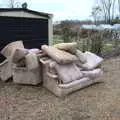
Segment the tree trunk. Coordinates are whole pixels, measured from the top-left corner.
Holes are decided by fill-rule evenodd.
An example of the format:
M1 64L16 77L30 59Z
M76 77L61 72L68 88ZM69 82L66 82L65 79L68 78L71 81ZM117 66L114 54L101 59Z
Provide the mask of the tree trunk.
M120 16L120 0L118 0L118 7L119 7L119 16ZM119 18L120 18L120 17Z
M114 20L114 13L115 1L117 0L113 0L113 1L112 5L113 3L112 8L112 20Z

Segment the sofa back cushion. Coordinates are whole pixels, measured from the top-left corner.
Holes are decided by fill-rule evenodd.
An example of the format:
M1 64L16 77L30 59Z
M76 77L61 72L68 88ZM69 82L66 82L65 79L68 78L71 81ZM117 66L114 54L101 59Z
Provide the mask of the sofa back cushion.
M93 53L86 51L84 54L85 57L87 61L88 62L84 63L82 67L85 69L89 70L94 69L98 66L100 65L103 60L104 59L98 56Z
M66 51L71 53L74 54L76 53L77 43L75 42L71 42L73 43L60 43L53 46L57 48L58 48L58 49Z
M72 81L80 79L83 75L77 66L73 63L72 64L68 64L62 65L57 64L55 65L55 69L57 73L59 78L63 83L64 84L66 84Z
M65 64L70 63L77 60L77 57L76 56L62 50L60 50L52 46L43 45L41 48L45 54L46 54L58 63L61 64Z

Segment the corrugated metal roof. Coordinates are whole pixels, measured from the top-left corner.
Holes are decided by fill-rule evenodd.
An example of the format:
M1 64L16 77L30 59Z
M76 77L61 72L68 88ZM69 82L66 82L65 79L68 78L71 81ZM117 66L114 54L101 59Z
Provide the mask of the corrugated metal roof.
M0 8L0 12L5 12L14 11L18 11L16 12L21 11L22 11L33 14L45 17L49 18L53 16L52 14L44 13L45 12L40 12L28 9L18 8Z
M112 25L108 24L101 24L97 26L92 24L93 25L82 25L81 27L85 29L95 29L99 30L110 29L108 30L113 29L119 30L120 28L120 24L116 24Z
M112 29L112 26L109 24L102 24L98 26L97 29Z

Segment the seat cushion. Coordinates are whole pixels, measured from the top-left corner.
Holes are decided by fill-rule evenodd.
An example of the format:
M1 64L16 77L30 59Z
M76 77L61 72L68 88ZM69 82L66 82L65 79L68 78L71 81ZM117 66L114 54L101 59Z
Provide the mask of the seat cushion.
M80 62L85 63L87 60L85 56L84 57L84 53L79 50L76 50L76 55L80 61Z
M77 66L73 63L72 64L68 64L62 65L57 64L55 65L55 69L58 75L58 77L63 83L64 84L70 83L72 81L80 79L83 75Z
M80 71L82 72L84 77L88 77L92 79L98 78L99 77L103 75L103 71L99 68L97 69L96 69L88 71Z
M31 52L25 56L26 66L29 70L35 69L39 67L39 62L36 54Z
M45 54L46 54L58 63L61 64L65 64L70 63L77 60L77 57L76 56L64 51L58 49L52 46L42 45L41 49L42 49Z
M30 52L26 49L17 48L14 53L12 58L12 62L16 63L20 60L24 58L24 57Z
M57 48L59 49L62 50L69 52L73 54L76 52L77 44L76 42L71 42L73 43L60 43L53 46Z
M85 69L90 70L95 68L100 65L103 60L102 58L98 56L93 53L86 51L84 54L85 57L87 61L88 62L84 63L82 67Z
M17 48L21 48L24 49L23 41L16 41L12 42L8 44L1 50L1 54L3 55L8 59L12 59L12 57L14 53Z

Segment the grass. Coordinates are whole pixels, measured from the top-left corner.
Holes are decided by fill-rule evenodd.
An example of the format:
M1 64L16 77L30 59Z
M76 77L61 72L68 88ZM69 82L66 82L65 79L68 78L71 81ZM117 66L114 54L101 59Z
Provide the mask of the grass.
M65 41L61 39L53 39L53 45L60 43L63 43Z
M108 43L109 44L104 44L103 47L103 52L109 51L113 49L114 49L114 44L110 44Z

